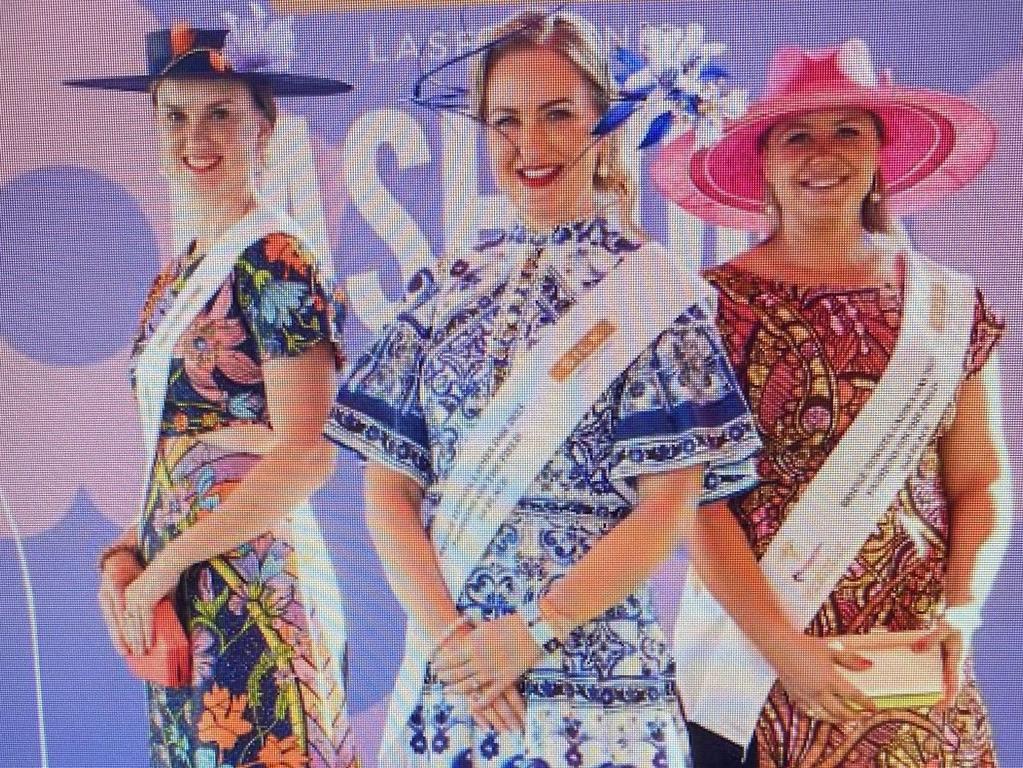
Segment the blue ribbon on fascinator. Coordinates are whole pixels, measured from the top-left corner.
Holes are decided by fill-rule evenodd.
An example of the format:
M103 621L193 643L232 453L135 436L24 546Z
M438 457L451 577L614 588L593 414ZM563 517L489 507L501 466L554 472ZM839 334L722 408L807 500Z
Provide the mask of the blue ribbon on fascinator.
M447 59L421 74L414 84L411 99L414 104L434 111L447 110L480 122L478 117L473 114L468 100L469 88L464 85L446 83L436 78L440 73L498 46L507 40L537 26L551 16L560 12L565 6L558 6L554 10L520 26L499 37L469 49L461 54ZM426 92L429 86L439 89L432 93Z
M641 53L621 46L615 48L611 63L613 77L618 89L618 98L607 110L591 132L597 137L607 135L638 115L645 118L647 126L638 147L643 150L656 146L666 139L690 130L695 131L698 147L713 145L722 136L725 120L741 117L745 112L748 98L746 90L727 87L728 71L713 60L728 50L724 43L706 41L704 27L695 23L683 28L666 24L644 24L640 35Z

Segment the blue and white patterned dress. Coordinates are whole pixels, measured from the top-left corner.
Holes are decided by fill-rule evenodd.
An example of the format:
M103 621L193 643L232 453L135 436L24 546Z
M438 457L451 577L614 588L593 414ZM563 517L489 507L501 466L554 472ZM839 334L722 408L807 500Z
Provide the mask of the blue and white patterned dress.
M535 600L631 511L636 502L635 476L708 462L706 500L748 489L756 478L749 458L759 446L755 428L714 329L712 308L700 303L686 309L605 391L526 492L473 571L456 603L476 624L504 616ZM493 390L495 359L488 351L494 328L509 329L498 313L516 313L512 345L527 350L540 328L556 321L585 292L638 247L598 218L559 227L552 235L531 285L521 285L514 255L529 236L522 227L486 231L472 251L439 268L441 280L425 269L411 281L404 311L353 364L339 392L326 430L329 438L412 477L427 490L421 512L428 532L437 498L435 487L451 466L460 439L473 425ZM687 753L669 646L657 621L648 584L570 634L562 648L545 658L519 682L527 703L527 734L499 734L474 724L464 698L447 694L429 670L423 697L406 726L404 765L434 768L675 768L686 765ZM504 290L511 282L518 304Z

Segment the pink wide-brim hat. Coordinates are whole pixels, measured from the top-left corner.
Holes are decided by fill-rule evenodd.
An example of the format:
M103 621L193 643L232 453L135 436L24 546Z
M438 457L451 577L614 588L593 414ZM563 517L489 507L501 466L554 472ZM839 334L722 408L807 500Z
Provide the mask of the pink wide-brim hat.
M884 126L885 137L879 159L889 213L900 216L925 208L970 182L991 158L997 142L997 126L985 113L967 101L941 92L895 86L888 72L877 78L866 43L853 39L835 48L809 52L791 46L778 50L771 64L764 94L742 118L726 123L721 140L709 147L697 150L692 130L666 145L651 166L651 178L660 192L686 210L711 223L739 229L769 231L773 225L764 213L766 186L759 161L758 141L765 131L784 118L819 110L854 106L875 114Z

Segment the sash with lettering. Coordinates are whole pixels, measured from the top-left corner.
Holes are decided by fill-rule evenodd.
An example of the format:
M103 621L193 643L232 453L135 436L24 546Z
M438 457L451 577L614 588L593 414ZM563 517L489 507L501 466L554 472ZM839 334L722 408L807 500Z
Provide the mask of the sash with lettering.
M143 494L139 517L140 521L151 490L150 478L154 465L165 401L171 359L178 340L198 314L220 288L244 250L269 234L279 232L302 238L299 227L288 216L261 204L224 232L195 270L145 345L136 362L135 375L136 395L141 417L144 451Z
M457 447L457 455L441 487L431 534L449 594L457 601L469 575L520 498L603 392L686 308L713 296L713 289L695 274L686 281L659 244L647 244L630 254L557 321L541 331L534 347L516 360L504 383ZM431 648L422 631L410 621L406 633L406 653L394 688L381 752L389 766L406 753L401 740L407 722L421 696Z
M970 339L974 291L971 281L914 253L906 253L906 295L902 325L892 356L875 390L841 440L793 506L759 564L794 625L803 629L812 621L913 472L956 392ZM751 742L759 716L776 678L774 670L690 570L674 628L679 689L687 718L745 747Z

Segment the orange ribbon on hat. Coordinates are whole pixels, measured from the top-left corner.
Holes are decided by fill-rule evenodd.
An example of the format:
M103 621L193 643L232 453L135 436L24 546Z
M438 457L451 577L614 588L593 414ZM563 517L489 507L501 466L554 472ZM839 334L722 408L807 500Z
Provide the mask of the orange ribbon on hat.
M171 26L170 33L170 41L172 56L178 58L188 53L195 46L196 38L196 33L192 26L187 22L178 21Z

